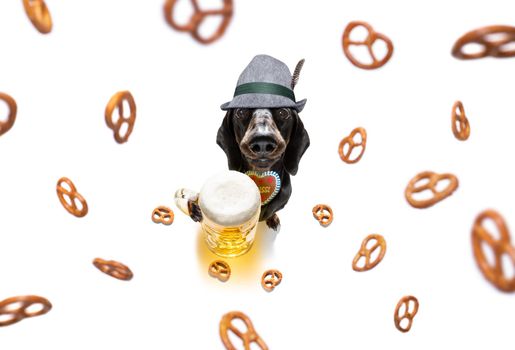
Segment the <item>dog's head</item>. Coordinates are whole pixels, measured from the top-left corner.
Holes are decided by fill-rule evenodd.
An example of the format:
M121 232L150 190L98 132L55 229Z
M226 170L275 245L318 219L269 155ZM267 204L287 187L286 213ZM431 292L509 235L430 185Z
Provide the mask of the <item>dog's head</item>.
M266 171L282 160L284 167L289 174L295 175L298 169L298 165L302 156L309 145L309 137L295 109L289 108L260 108L254 109L239 108L229 109L217 134L217 143L225 152L228 158L229 170L242 170L244 164L248 166L249 170Z

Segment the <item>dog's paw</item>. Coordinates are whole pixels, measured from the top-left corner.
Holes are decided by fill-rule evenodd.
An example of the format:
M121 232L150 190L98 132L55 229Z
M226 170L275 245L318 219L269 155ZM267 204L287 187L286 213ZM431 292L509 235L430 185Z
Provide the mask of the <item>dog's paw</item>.
M188 208L190 215L191 219L196 222L201 222L203 217L202 214L201 210L199 206L196 202L189 200L188 203Z
M280 226L280 220L277 214L274 213L273 216L272 216L266 220L266 224L267 226L275 231L278 231L278 227Z

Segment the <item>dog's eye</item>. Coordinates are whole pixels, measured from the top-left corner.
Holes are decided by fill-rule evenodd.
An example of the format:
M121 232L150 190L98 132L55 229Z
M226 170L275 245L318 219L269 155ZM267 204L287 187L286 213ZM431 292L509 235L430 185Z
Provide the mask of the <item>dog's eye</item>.
M249 115L249 111L248 109L238 108L240 109L236 109L236 113L235 114L237 118L241 119L245 118Z
M285 108L282 108L277 111L277 115L280 116L278 117L284 120L287 119L289 119L291 115L290 114L289 110Z

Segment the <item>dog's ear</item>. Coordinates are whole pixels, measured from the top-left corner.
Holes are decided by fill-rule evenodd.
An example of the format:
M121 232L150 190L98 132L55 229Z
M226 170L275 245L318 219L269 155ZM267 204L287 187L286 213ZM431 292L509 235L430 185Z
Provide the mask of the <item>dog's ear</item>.
M283 163L286 170L289 174L294 175L297 173L300 160L306 150L309 146L310 142L308 134L304 127L302 122L297 113L294 111L295 124L286 149Z
M229 109L219 129L217 134L217 138L216 143L222 148L226 154L228 161L228 166L230 170L234 170L239 171L242 166L242 159L241 152L235 138L234 129L232 121L232 111L233 110Z

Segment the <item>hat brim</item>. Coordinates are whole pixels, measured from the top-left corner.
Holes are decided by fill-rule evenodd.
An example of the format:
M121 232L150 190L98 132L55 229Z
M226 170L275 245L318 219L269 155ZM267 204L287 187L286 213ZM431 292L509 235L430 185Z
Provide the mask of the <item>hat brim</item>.
M283 107L296 109L297 112L301 112L306 104L306 99L300 100L302 101L295 102L285 97L277 95L254 93L250 94L245 94L236 96L232 101L224 103L219 107L223 110L226 110L236 108L279 108Z

